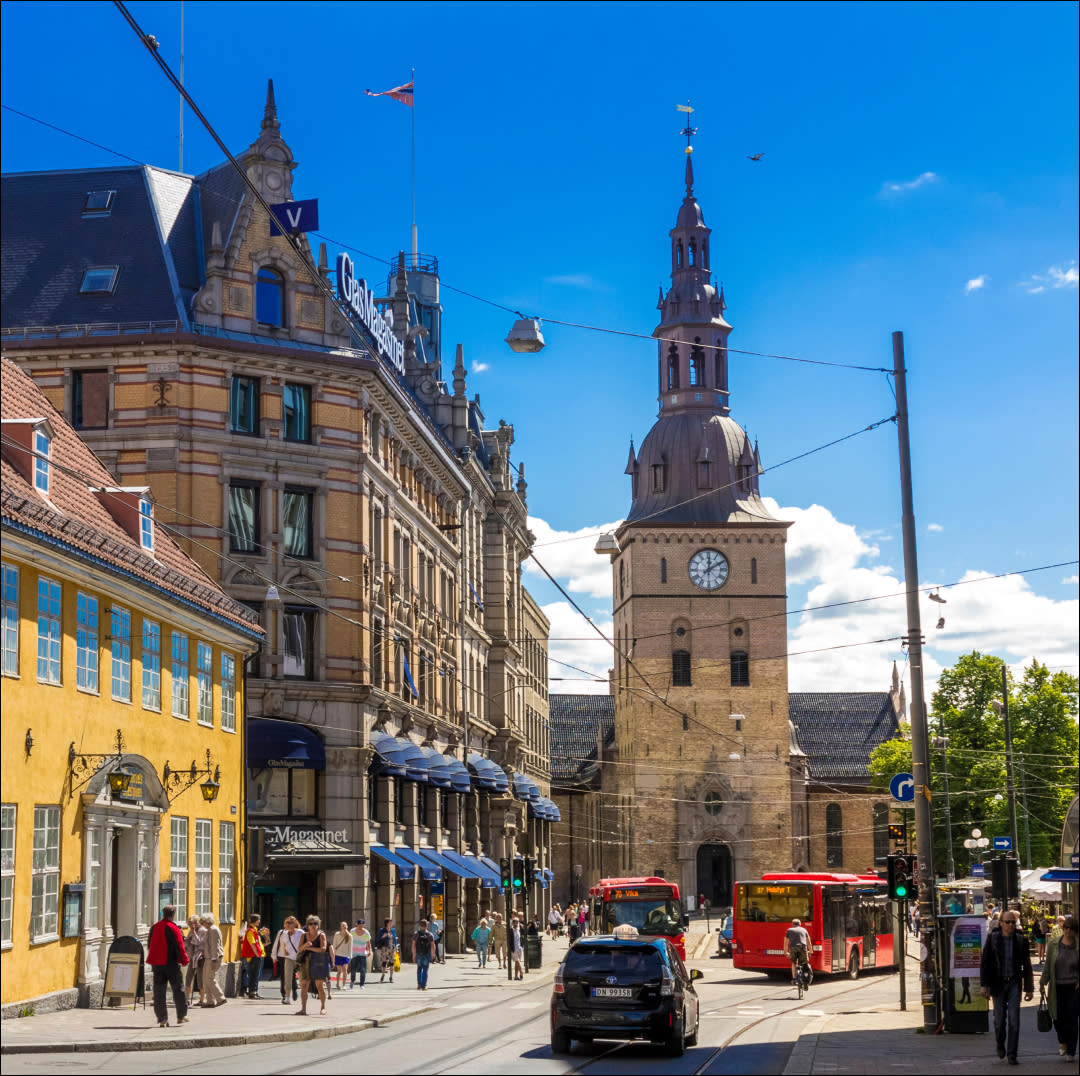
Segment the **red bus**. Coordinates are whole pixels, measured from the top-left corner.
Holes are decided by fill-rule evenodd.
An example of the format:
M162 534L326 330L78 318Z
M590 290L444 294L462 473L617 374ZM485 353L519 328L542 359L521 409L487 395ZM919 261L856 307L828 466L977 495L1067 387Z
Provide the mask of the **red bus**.
M790 963L784 952L785 932L796 917L811 936L810 964L816 973L845 973L854 979L862 968L897 967L891 908L887 894L887 883L875 875L779 872L763 874L760 880L736 883L733 934L733 963L736 968L761 970L776 978L790 976Z
M591 905L590 929L596 933L610 934L619 924L631 924L643 935L669 937L681 956L685 960L685 930L689 920L682 909L678 885L661 877L603 878L590 889Z

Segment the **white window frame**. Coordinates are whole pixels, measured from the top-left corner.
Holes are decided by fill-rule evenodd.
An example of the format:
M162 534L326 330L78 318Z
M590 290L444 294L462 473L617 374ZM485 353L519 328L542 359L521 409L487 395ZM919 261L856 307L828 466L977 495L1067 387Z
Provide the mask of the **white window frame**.
M19 677L19 650L20 628L19 599L19 568L3 561L0 565L0 597L2 601L2 641L3 652L2 673L4 676Z
M34 812L30 941L35 944L57 940L59 936L60 823L61 810L58 805L35 805Z
M177 922L185 922L187 918L189 850L189 826L187 817L172 816L170 820L170 877L174 883L173 902L177 909L176 918Z
M86 895L85 928L89 930L100 930L102 926L102 911L104 892L104 831L98 827L91 827L86 830L85 841L86 869Z
M213 727L213 649L211 644L197 641L196 654L197 684L197 721L200 726Z
M219 821L218 861L218 918L221 923L235 923L234 890L235 848L235 823L228 821Z
M140 529L140 543L142 548L152 554L154 550L154 533L153 502L147 497L141 497L139 501Z
M230 653L223 651L221 655L220 677L221 704L220 711L222 731L236 732L236 657Z
M144 617L142 624L142 642L141 653L142 675L142 705L143 709L161 713L161 625Z
M98 598L78 590L77 595L77 621L76 644L77 650L76 683L77 690L95 694L99 694L100 636L99 632L100 622Z
M37 679L39 683L57 685L62 684L62 627L61 623L63 592L60 582L39 575L38 582L38 598Z
M13 944L13 906L17 825L17 806L13 804L2 804L0 808L0 949L10 949Z
M33 484L35 489L45 496L49 496L51 483L51 437L46 429L39 427L34 430L33 439L34 449Z
M212 819L197 819L195 821L195 849L194 853L195 881L195 888L193 914L198 915L211 913L213 887L212 832Z
M111 631L110 635L112 700L130 703L132 699L131 673L132 669L132 615L130 610L114 605L111 609Z
M189 643L188 636L174 630L171 634L171 715L186 721L190 719L189 678ZM182 659L178 658L178 650Z

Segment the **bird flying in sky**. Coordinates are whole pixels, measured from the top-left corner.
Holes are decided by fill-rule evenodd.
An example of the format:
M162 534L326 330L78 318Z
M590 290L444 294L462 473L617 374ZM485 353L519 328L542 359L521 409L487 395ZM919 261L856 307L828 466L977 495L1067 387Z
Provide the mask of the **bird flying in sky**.
M753 155L749 155L747 159L755 162L760 161L763 157L765 153L757 153Z

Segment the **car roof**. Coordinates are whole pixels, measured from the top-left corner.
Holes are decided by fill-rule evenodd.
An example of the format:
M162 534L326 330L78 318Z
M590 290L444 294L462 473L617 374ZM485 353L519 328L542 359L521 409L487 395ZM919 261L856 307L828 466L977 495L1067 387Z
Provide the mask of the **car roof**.
M597 946L642 949L647 948L664 949L666 938L651 936L640 936L633 938L624 938L611 935L589 935L588 937L577 940L572 948L579 949Z

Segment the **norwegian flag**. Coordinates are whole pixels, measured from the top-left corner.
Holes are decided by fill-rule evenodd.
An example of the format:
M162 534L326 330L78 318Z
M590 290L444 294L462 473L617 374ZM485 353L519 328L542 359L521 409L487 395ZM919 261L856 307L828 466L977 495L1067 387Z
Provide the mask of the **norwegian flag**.
M365 94L373 97L382 96L389 96L394 100L404 104L411 108L414 104L414 84L412 80L410 82L393 88L386 91L376 92L366 89Z

